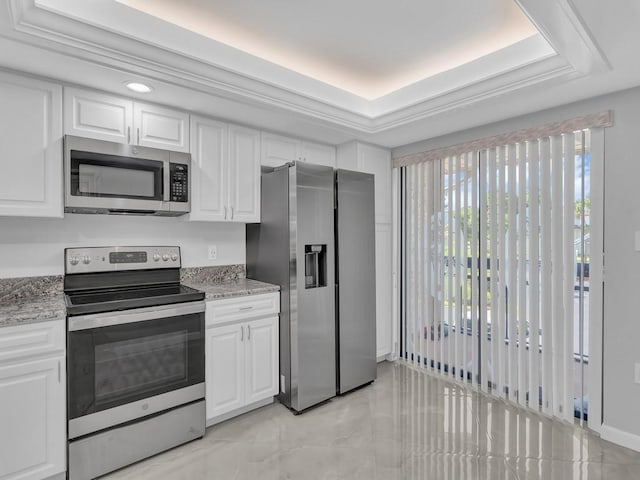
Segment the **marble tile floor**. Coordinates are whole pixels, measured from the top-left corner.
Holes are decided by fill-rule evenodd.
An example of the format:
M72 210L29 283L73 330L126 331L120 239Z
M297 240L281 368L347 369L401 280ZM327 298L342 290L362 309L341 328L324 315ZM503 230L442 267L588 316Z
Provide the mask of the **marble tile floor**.
M210 479L238 480L305 479L428 480L504 479L619 480L640 479L640 453L606 442L585 429L528 412L496 399L416 370L401 363L384 362L379 365L378 378L374 384L344 396L297 416L277 403L209 428L204 439L192 442L103 477L109 480L189 480Z

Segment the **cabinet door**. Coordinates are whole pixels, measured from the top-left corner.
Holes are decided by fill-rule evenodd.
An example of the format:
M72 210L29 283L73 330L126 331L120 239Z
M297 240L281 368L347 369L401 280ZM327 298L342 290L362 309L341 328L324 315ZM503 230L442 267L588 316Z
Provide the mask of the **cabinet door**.
M392 305L391 301L392 289L392 245L391 224L376 224L376 230L375 234L376 240L376 330L377 358L387 355L391 352L391 347Z
M66 470L66 411L63 357L27 362L0 367L0 446L0 478L4 479L37 480L61 473Z
M189 117L188 113L157 106L135 102L134 105L134 127L135 137L131 142L138 145L189 153L190 150L189 145Z
M227 124L213 120L200 117L191 116L191 147L192 151L191 176L191 212L189 216L189 220L210 221L225 221L225 209L227 201L227 183L226 179L227 173Z
M295 139L264 132L262 134L262 147L261 164L265 166L276 167L300 159L300 142Z
M234 324L225 326L207 328L206 337L206 415L208 419L212 418L244 406L245 372L245 342L243 324Z
M309 142L302 142L301 147L301 156L305 162L319 165L328 166L335 168L336 166L336 150L334 146L320 144Z
M260 131L233 125L229 125L229 209L227 220L247 223L260 221Z
M130 143L132 139L133 101L114 96L69 87L65 87L64 94L64 132L68 134L121 143Z
M63 217L62 171L62 90L59 85L0 72L0 164L0 215L52 217Z
M247 322L246 327L247 340L246 345L246 403L249 404L278 394L279 389L278 382L279 369L278 356L278 316Z
M392 202L391 191L391 158L390 151L385 149L364 144L358 144L357 166L357 170L364 172L375 174L375 207L376 223L391 223Z

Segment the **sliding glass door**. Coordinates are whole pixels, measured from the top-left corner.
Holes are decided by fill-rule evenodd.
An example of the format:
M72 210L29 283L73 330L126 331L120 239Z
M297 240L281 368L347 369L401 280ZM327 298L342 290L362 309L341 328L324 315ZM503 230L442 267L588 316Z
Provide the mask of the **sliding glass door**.
M402 192L403 352L408 361L475 386L516 403L567 419L587 414L587 388L590 250L590 130L570 132L453 155L401 167Z

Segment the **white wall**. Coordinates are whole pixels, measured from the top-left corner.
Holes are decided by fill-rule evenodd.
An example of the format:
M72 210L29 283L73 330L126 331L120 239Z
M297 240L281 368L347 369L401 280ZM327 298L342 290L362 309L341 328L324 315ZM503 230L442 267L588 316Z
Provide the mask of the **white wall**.
M603 368L603 422L608 428L603 430L603 436L636 449L640 450L640 415L636 412L640 402L640 384L634 383L634 364L640 362L640 255L634 248L635 231L640 231L640 147L637 140L640 134L640 88L627 90L520 117L399 148L393 151L394 157L409 153L423 151L502 133L608 109L613 111L613 127L605 129L605 266Z
M178 218L170 218L135 216L87 215L71 214L59 219L0 217L0 278L59 274L63 274L63 248L83 246L138 245L177 245L181 247L183 266L190 267L195 266L245 264L245 224L188 222ZM217 261L209 261L207 255L207 247L210 243L217 245Z

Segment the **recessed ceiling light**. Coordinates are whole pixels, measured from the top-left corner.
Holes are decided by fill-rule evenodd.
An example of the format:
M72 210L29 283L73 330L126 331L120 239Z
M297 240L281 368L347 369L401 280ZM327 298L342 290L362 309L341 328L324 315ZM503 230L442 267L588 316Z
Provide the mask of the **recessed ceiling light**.
M137 93L147 93L152 92L153 88L145 84L137 82L128 82L125 84L128 89Z

